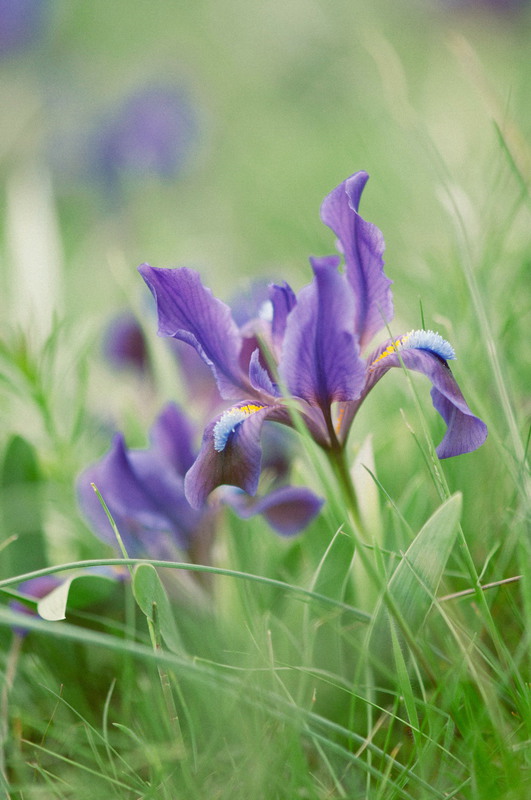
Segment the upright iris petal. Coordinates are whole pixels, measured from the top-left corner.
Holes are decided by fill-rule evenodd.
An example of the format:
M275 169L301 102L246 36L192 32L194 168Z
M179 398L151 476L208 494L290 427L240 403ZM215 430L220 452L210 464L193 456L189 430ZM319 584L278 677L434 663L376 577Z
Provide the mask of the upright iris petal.
M359 355L358 342L354 330L355 297L345 276L337 273L338 260L335 256L311 260L315 276L314 281L299 293L296 304L288 317L280 367L281 374L291 394L319 407L328 415L332 402L353 400L358 396L363 385L365 366Z
M339 248L344 255L347 275L356 296L355 330L359 337L360 347L362 351L376 333L392 320L394 312L391 292L389 287L392 282L384 273L383 253L385 245L382 233L376 226L364 220L358 212L361 195L369 177L366 172L358 172L339 185L325 198L321 207L321 219L337 234Z

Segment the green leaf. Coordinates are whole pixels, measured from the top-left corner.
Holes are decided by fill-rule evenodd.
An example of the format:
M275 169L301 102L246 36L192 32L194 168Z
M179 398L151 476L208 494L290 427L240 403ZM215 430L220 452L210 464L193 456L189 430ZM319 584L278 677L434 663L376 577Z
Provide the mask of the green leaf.
M461 496L459 492L447 500L436 510L417 535L395 569L388 583L388 594L390 603L381 598L376 611L371 643L372 652L384 662L391 647L389 624L397 624L399 629L417 634L424 622L432 604L449 557L456 540L461 512Z
M117 579L107 575L90 574L78 574L69 577L37 603L37 612L42 618L49 621L65 620L67 608L74 609L80 609L95 605L105 600L112 592Z
M0 537L9 540L2 555L2 574L7 575L19 574L43 567L47 564L45 541L42 529L42 513L41 476L34 448L21 436L15 435L8 441L0 475L1 499L2 533Z
M133 593L137 603L151 624L157 629L169 650L174 653L182 654L184 650L166 591L155 568L150 564L140 564L133 570Z

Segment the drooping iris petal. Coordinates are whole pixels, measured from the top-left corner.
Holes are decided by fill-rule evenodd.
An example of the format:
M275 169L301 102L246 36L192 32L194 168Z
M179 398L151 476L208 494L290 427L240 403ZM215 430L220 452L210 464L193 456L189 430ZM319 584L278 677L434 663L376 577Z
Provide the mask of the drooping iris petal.
M365 363L360 359L358 343L353 327L355 302L351 286L345 276L338 273L337 268L339 259L335 256L311 260L315 276L313 282L298 293L296 305L288 317L280 367L280 373L292 395L304 399L311 405L316 405L328 413L331 403L356 399L364 383Z
M261 454L260 437L262 425L266 417L274 413L274 407L249 404L241 404L226 411L207 426L204 433L201 449L195 462L185 477L185 491L188 501L193 508L200 508L205 502L207 497L213 489L226 484L239 487L251 495L256 494L261 468Z
M139 271L156 299L159 322L158 335L174 337L192 345L204 361L213 371L222 397L229 399L241 399L243 389L249 390L249 383L239 365L242 338L228 306L213 296L211 291L203 285L197 272L188 268L168 269L155 268L146 264L139 266Z
M382 233L374 224L366 222L358 213L359 203L363 189L368 179L367 173L361 171L353 175L338 186L324 199L321 208L321 219L337 235L339 248L344 255L346 266L346 273L356 296L355 323L355 331L359 337L360 347L362 351L377 332L393 318L393 304L390 286L392 282L385 274L383 256L385 245Z
M423 373L429 378L433 385L431 392L433 404L448 426L445 435L435 451L440 459L472 452L483 444L487 436L487 427L483 421L474 415L468 406L451 371L443 357L438 352L431 350L396 346L400 339L382 349L386 355L373 361L373 374L375 379L379 379L389 367L400 367L402 362L406 368ZM389 347L394 348L390 352Z
M258 515L262 515L273 529L284 536L292 536L303 530L315 517L319 513L324 501L307 488L303 487L284 486L270 492L265 496L256 500L243 493L236 490L224 494L224 501L233 508L239 516L245 519Z
M441 414L447 425L447 430L443 439L436 449L438 457L442 459L474 451L482 445L487 437L487 427L483 421L471 413L453 377L450 373L442 383L446 384L444 393L434 386L431 391L432 402L436 410Z

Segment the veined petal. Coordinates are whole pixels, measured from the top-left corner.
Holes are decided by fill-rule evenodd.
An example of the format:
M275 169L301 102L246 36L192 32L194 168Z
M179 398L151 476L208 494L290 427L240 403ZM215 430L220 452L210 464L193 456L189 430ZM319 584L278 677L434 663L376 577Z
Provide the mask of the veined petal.
M390 286L392 282L385 274L383 256L385 245L382 233L375 225L367 222L359 215L358 211L361 195L369 176L364 172L358 172L339 185L325 198L321 207L321 219L338 237L338 247L344 255L347 275L356 296L355 331L359 337L361 351L362 351L376 333L393 318L393 304Z
M241 398L242 389L249 389L247 378L240 368L239 359L242 343L242 338L228 306L213 296L211 291L203 285L197 272L188 268L162 269L143 264L138 268L156 300L159 323L158 335L174 337L192 345L204 361L213 370L222 398Z
M284 486L270 492L262 498L254 499L243 493L238 491L227 492L224 499L236 512L239 516L245 519L259 514L263 516L272 528L281 535L292 536L302 531L315 517L319 512L324 502L322 498L317 497L312 491L305 487Z
M439 458L446 458L470 452L480 447L487 437L487 427L483 421L474 415L468 406L451 371L446 362L446 358L454 358L453 348L437 334L430 331L415 331L384 346L369 368L370 382L371 387L390 367L400 367L402 362L408 368L422 373L428 377L433 385L431 391L433 405L446 422L447 430L436 451ZM418 342L416 348L410 345L412 338ZM413 336L413 334L423 334L423 336Z
M226 484L239 487L251 495L255 494L260 476L261 460L260 434L263 422L270 414L274 414L275 407L258 405L253 403L244 403L227 410L207 426L204 432L201 449L195 462L185 476L185 491L188 501L192 507L199 508L204 504L208 495L217 487Z
M354 400L359 394L364 383L365 365L359 355L359 348L353 325L354 317L354 295L346 276L339 274L337 270L339 259L333 256L311 260L315 276L312 284L302 289L297 298L297 303L290 313L287 322L280 368L281 375L293 395L304 399L311 405L316 405L327 412L333 402Z

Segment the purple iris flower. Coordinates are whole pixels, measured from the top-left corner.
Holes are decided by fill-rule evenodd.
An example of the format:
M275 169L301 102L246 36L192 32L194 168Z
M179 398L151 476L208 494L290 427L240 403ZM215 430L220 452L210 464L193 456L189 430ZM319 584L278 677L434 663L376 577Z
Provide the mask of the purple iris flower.
M119 369L131 369L142 374L150 371L148 348L142 328L133 313L125 312L112 319L106 329L103 346L104 355L112 367Z
M117 543L108 519L91 485L96 485L115 521L129 556L173 560L185 551L196 562L207 563L215 526L215 517L219 504L203 504L192 508L184 494L184 476L193 463L196 455L192 426L187 418L175 404L168 404L150 430L150 447L142 450L128 449L121 433L115 436L110 450L101 461L85 470L78 479L78 497L81 508L95 531L103 540L116 547ZM261 513L275 530L284 535L293 535L306 526L321 508L322 501L307 489L282 485L275 488L260 500L240 497L238 490L227 489L219 500L232 506L239 515L245 517Z
M172 179L180 174L189 159L193 145L198 135L198 127L195 110L185 90L169 86L155 85L146 87L130 96L99 132L96 148L99 169L111 186L119 185L124 176L153 176Z
M46 27L47 19L51 6L48 0L0 0L0 57L12 54L29 46L41 36Z
M313 439L330 454L342 454L353 419L362 401L389 368L401 366L424 373L432 382L432 402L447 424L446 433L436 452L441 459L473 451L483 443L488 432L484 423L471 412L446 362L455 357L452 347L434 331L417 330L385 341L366 357L367 348L375 335L393 319L392 293L383 268L384 239L378 227L362 219L357 208L369 175L359 171L339 185L325 199L321 208L321 220L336 234L345 267L339 272L341 257L335 255L309 259L314 273L313 280L296 295L287 284L270 286L268 305L254 322L238 327L229 308L204 287L197 272L187 268L161 269L144 264L138 269L156 299L160 335L177 338L192 345L212 370L222 397L235 402L207 426L198 458L187 472L185 483L187 497L193 507L200 507L213 489L222 484L236 485L252 496L256 491L261 469L261 429L266 419L292 426L292 403L296 403L300 415Z

